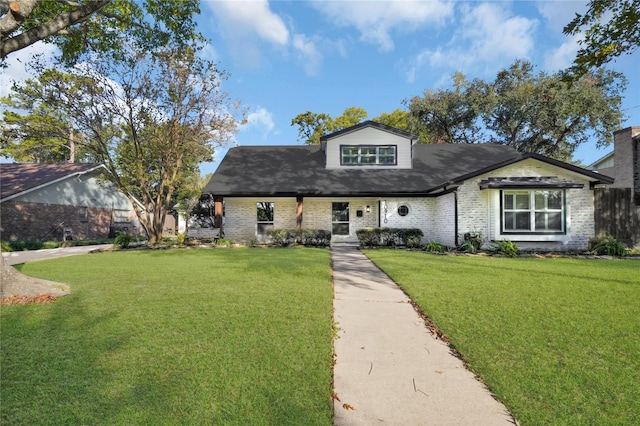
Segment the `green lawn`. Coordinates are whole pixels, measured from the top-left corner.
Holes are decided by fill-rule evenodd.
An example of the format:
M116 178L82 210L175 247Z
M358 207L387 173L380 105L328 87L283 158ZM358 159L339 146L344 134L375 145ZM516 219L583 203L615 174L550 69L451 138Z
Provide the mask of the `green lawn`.
M397 282L422 308L499 398L503 401L522 425L640 425L640 260L613 260L507 258L444 256L394 250L369 250L365 253Z
M147 424L330 425L332 421L332 289L329 251L317 249L194 249L101 253L26 264L21 269L25 274L68 283L74 293L49 305L12 306L0 308L0 424L25 425L54 424L92 424L115 425Z

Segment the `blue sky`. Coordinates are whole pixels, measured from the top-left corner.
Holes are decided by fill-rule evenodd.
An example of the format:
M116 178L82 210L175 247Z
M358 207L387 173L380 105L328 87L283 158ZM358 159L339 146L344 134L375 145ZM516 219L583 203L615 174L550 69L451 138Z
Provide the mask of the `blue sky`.
M350 106L365 108L371 118L403 106L403 100L421 95L428 89L446 88L454 71L461 71L471 79L493 80L497 72L513 63L517 58L530 60L540 70L554 72L570 65L578 48L577 38L564 36L562 29L577 13L586 10L587 1L452 1L440 0L418 1L295 1L209 1L201 2L200 29L212 43L207 53L232 75L223 87L234 98L239 99L248 110L248 122L237 135L234 143L238 145L297 145L297 127L290 125L292 117L307 110L337 116ZM624 73L629 81L622 108L629 117L620 128L640 124L640 50L617 59L607 67ZM9 57L9 67L1 76L0 95L5 95L10 81L25 77L23 63L30 51L25 49ZM577 150L576 159L588 165L606 154L611 148L596 150L596 140ZM219 148L214 163L205 163L201 168L203 174L213 172L227 150ZM41 46L32 49L48 49Z
M371 118L400 107L404 99L422 95L426 89L446 88L454 71L460 71L471 77L491 81L500 69L507 67L517 58L529 59L541 70L553 72L570 66L577 49L577 38L563 35L562 29L577 12L584 12L587 3L582 1L472 1L285 1L203 1L200 27L211 40L215 57L232 75L225 86L232 96L240 99L249 109L249 122L235 138L238 145L280 145L297 144L297 127L290 125L292 118L306 110L338 116L349 106L363 107ZM620 128L640 124L640 77L637 73L640 51L613 62L608 68L623 72L629 81L623 105L629 118ZM576 158L588 165L607 153L609 149L595 150L596 140L577 151ZM203 165L204 173L214 171L217 163ZM218 162L226 150L218 150Z

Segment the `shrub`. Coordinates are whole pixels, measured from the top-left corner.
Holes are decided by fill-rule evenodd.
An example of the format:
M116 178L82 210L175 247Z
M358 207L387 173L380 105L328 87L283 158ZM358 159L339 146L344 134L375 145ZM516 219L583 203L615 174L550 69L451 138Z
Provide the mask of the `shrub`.
M327 230L320 230L306 229L298 232L298 238L301 243L306 246L319 247L326 247L330 245L331 237L331 232Z
M3 252L9 252L13 251L13 248L10 242L6 241L0 241L0 245L2 253Z
M286 229L274 229L268 231L267 234L270 237L272 244L282 247L285 247L291 244L295 239L295 231L290 230Z
M443 253L446 251L444 246L438 242L434 241L428 241L426 245L425 246L425 251L432 253Z
M287 229L275 229L268 231L267 235L271 238L272 244L283 247L298 243L306 246L321 247L325 247L329 246L331 239L331 232L326 230L319 230L307 229L303 230Z
M178 233L176 236L177 242L177 244L182 245L184 245L186 241L187 237L186 231L182 233Z
M495 241L496 246L491 251L496 254L506 255L512 257L516 257L520 252L517 246L514 242L506 240Z
M43 243L42 248L45 249L51 249L60 247L60 243L59 243L55 241L47 241Z
M357 230L356 233L361 247L388 246L405 246L411 248L420 247L423 232L419 229L415 228L363 228Z
M122 248L129 248L130 245L133 240L133 236L125 232L119 231L118 232L114 240L114 244L119 246Z
M473 254L477 253L480 249L482 245L482 238L480 234L470 233L468 232L463 235L463 240L462 244L457 248L464 252Z
M397 230L396 234L402 245L402 242L406 247L411 248L416 248L421 246L421 241L423 236L423 232L419 229L415 228L402 228Z
M628 252L627 247L618 239L610 235L607 235L603 237L595 237L589 240L589 247L591 252L598 255L625 256Z
M358 239L360 247L372 247L377 246L381 244L381 228L364 228L356 230L356 235Z

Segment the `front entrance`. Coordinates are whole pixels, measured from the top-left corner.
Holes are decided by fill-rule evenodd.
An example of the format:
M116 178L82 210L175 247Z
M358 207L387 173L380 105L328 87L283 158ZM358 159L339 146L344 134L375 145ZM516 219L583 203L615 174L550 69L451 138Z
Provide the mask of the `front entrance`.
M349 214L349 202L332 202L332 238L339 240L343 240L348 238L350 233Z

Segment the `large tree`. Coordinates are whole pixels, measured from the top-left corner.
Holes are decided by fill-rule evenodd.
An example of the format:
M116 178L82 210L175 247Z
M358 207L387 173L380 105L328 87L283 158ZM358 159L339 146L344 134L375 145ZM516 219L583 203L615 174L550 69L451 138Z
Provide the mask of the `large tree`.
M68 79L76 84L62 87L66 96L41 100L50 107L73 115L79 133L83 135L94 158L106 165L114 182L132 201L140 223L152 245L160 240L166 214L171 210L174 191L191 176L197 172L199 162L211 160L215 147L226 142L234 135L243 116L236 101L232 101L220 86L228 76L213 63L199 58L197 49L176 49L174 45L150 52L131 44L120 61L95 59L92 67L75 68L76 76ZM77 96L71 104L62 100L73 96Z
M316 145L320 144L320 139L323 135L341 130L357 124L365 120L368 114L364 109L357 107L349 107L344 110L343 114L335 118L325 113L314 113L310 111L299 114L291 120L291 125L298 125L299 129L298 134L298 140L310 145Z
M6 106L0 125L0 154L20 162L82 162L95 160L87 148L85 137L74 123L73 110L81 109L87 101L83 93L86 87L91 85L91 80L76 74L72 74L50 69L44 71L35 79L27 79L24 84L13 86L11 95L0 99L0 103Z
M121 45L118 41L123 38L136 41L143 47L150 50L167 44L170 40L180 47L202 37L196 30L194 18L200 12L198 0L148 0L141 2L130 0L3 0L0 4L0 61L4 61L7 55L31 45L40 40L56 44L61 50L63 62L74 63L85 53L95 51L120 53Z
M569 68L569 75L573 78L581 77L591 69L600 67L617 57L625 53L629 54L634 52L640 45L640 2L636 0L590 0L586 13L576 14L575 18L564 27L564 33L570 35L583 34L583 39L579 42L581 47L578 51L573 66Z
M429 130L431 142L464 143L492 142L512 146L518 151L538 153L565 161L571 161L575 148L595 137L598 146L606 146L611 142L613 131L618 128L623 118L620 108L621 94L627 82L622 75L611 71L601 70L570 83L565 83L560 73L550 75L543 72L535 73L532 63L518 60L508 68L500 71L493 82L475 80L470 83L459 73L454 78L454 88L426 92L424 97L414 97L408 103L411 114L420 119Z

